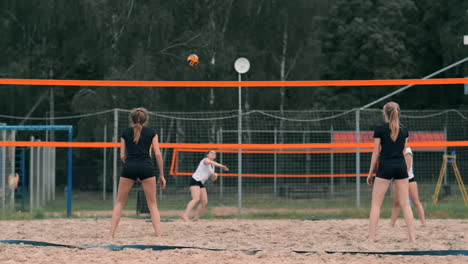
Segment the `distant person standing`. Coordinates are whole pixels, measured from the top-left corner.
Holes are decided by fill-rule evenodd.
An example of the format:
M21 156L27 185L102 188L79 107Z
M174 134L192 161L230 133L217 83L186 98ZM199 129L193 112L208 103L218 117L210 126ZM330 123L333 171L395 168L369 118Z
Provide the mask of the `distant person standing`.
M129 193L136 180L140 180L142 184L146 197L151 216L152 223L156 236L161 236L160 225L160 214L157 205L156 195L157 187L156 178L153 174L153 166L149 154L152 145L159 169L159 179L164 190L166 186L166 181L164 175L162 155L159 146L158 136L154 130L146 127L148 119L148 113L146 109L142 108L136 108L130 112L130 118L132 126L124 130L121 135L120 156L123 163L123 168L119 183L117 200L114 207L111 224L111 238L114 238L116 229L120 220L123 208L127 201Z
M212 149L208 151L205 158L201 160L195 172L192 176L190 183L190 188L192 199L188 204L185 211L182 216L182 219L187 222L191 221L189 217L191 211L200 201L200 206L193 220L195 221L199 220L201 216L204 212L208 203L208 196L206 188L204 184L211 177L212 181L216 181L218 176L214 169L215 167L219 167L227 171L229 170L227 166L218 163L214 161L216 158L216 151Z
M418 212L419 217L423 226L426 224L425 214L424 209L421 203L419 198L418 187L414 174L413 169L413 153L410 147L407 147L404 152L407 168L409 179L409 196L411 199ZM390 226L394 227L397 219L400 213L401 208L396 198L399 195L396 193L395 184L394 186L394 204L391 217Z
M369 172L367 179L368 186L373 184L374 178L372 174L379 160L379 166L372 193L372 201L369 220L369 242L375 242L378 223L380 216L381 207L387 190L392 179L394 180L396 199L403 210L404 215L408 231L410 242L414 242L416 237L414 224L413 213L409 203L408 178L407 167L403 153L406 148L407 140L409 135L408 130L400 125L400 108L398 104L394 102L388 102L383 108L384 117L386 122L378 126L374 130L374 145Z

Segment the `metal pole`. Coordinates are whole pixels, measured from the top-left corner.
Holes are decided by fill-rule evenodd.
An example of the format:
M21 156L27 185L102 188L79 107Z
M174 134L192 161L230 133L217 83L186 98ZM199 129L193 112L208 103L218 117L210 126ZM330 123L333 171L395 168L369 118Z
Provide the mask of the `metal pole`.
M117 148L114 148L113 151L113 204L115 204L117 196ZM118 110L116 109L114 109L114 133L113 140L114 142L118 142Z
M238 150L238 214L241 215L242 213L242 151L240 147ZM238 88L238 113L239 111L238 120L238 144L242 144L242 96L241 92L242 90L240 85ZM238 77L240 83L241 81L241 75L239 72Z
M15 147L11 147L10 151L12 153L10 161L11 165L11 170L10 175L15 176L16 176L16 154ZM14 208L15 202L15 193L14 189L11 189L10 207L13 208ZM10 139L11 141L15 141L15 131L12 131L10 137L11 137Z
M333 175L334 175L334 154L332 151L330 154L330 174ZM333 176L331 177L330 178L331 196L334 197L334 176ZM333 132L334 134L333 126L331 126L330 131L330 142L334 143L333 142Z
M69 148L68 149L68 178L67 199L67 215L69 218L72 214L72 204L73 178L73 173L72 169L73 165L73 148L71 147ZM73 142L73 130L71 127L68 132L69 134L69 142Z
M277 154L275 151L274 156L274 169L273 174L275 175L273 179L274 194L276 197L277 193L277 176L276 176L278 172ZM274 143L276 146L277 142L277 129L275 126L274 131Z
M6 175L7 157L8 156L6 147L2 147L2 162L2 174L1 172L2 178L2 186L3 190L2 191L4 195L2 197L2 206L3 210L5 209L7 188L7 180L5 180L9 177ZM2 138L3 140L7 140L6 135L7 130L3 130L2 133Z
M106 200L106 187L107 169L107 153L106 148L103 148L103 200ZM108 124L104 125L104 142L107 142L107 125Z
M53 185L52 194L52 199L55 200L56 188L56 149L54 146L52 149L52 169L53 167L52 176L52 187Z
M47 201L50 201L52 192L51 191L52 187L51 170L52 172L51 161L51 148L47 147L49 148L46 148L47 156L47 186L46 184L47 190Z
M360 165L360 148L357 148L356 151L356 207L359 211L361 206L360 201L360 176L361 172ZM358 108L356 111L356 142L359 143L360 141L360 111Z
M43 185L45 186L44 205L49 199L49 190L50 186L49 182L50 176L49 152L49 148L48 147L44 147L46 148L43 148L43 152L44 158L43 157L44 169L44 180L45 184ZM50 131L46 130L46 142L51 141L50 139L49 141L49 132Z
M221 176L219 176L220 187L219 191L220 190L219 194L220 198L223 198L223 177ZM222 143L222 129L221 127L218 131L217 140L217 144ZM219 153L220 161L221 164L223 164L223 152ZM222 171L221 168L220 171Z
M22 210L25 210L26 191L26 184L25 186L26 178L26 148L22 148L21 151L21 176L22 188L21 186L22 192L22 207L21 205Z
M46 194L47 188L46 190L47 178L46 153L46 149L47 148L43 147L41 149L41 154L42 172L42 180L41 185L42 189L41 198L41 205L44 206L46 202Z
M36 172L37 170L36 177L36 196L35 198L36 208L40 208L40 189L41 179L40 154L40 147L38 147L37 146L35 155L36 161ZM40 141L39 139L38 141Z
M445 170L444 173L445 174L444 177L444 185L447 185L447 170ZM444 134L446 138L444 139L447 140L447 128L448 127L444 126ZM448 154L447 147L444 147L444 155L447 155Z
M306 174L309 174L310 172L310 165L311 157L309 153L306 153L306 157L305 168ZM304 132L303 135L303 143L305 144L307 140L306 136L306 132ZM310 177L306 177L306 184L310 184Z
M29 175L29 187L30 191L29 195L30 201L30 211L33 211L34 207L34 183L34 148L32 147L30 147L30 157L29 164L30 162ZM30 137L31 141L34 141L34 137L32 136Z

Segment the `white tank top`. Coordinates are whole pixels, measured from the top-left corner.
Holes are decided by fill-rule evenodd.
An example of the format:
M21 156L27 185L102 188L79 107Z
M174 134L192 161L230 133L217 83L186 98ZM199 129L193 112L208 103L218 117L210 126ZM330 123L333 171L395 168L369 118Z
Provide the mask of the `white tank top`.
M209 179L211 175L215 173L214 170L214 166L210 164L205 164L204 162L206 158L202 160L201 161L196 170L192 176L192 178L203 183L203 184Z
M413 167L413 165L411 165L411 167L409 171L408 170L408 175L409 179L410 179L414 178ZM407 156L405 155L410 155L414 156L413 155L412 151L410 147L407 147L405 150L404 155Z

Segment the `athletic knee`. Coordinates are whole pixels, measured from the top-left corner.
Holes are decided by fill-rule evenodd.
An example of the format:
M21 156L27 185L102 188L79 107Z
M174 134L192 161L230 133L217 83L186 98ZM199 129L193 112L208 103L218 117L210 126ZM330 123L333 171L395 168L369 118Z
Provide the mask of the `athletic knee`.
M200 202L200 198L192 198L192 202L195 203L196 203Z
M203 206L207 206L208 202L208 200L201 200L201 205Z
M398 202L399 206L404 207L411 207L409 201L410 200L402 200L404 201L400 201Z
M126 203L128 199L128 195L119 195L117 199L117 202L124 204Z

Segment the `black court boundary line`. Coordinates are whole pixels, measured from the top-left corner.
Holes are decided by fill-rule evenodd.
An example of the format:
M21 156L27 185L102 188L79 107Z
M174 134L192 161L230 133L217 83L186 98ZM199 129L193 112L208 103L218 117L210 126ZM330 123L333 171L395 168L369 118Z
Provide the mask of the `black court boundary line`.
M55 247L61 247L70 248L75 249L73 248L82 249L87 249L84 247L76 246L60 244L44 242L39 241L19 240L0 240L0 243L11 244L22 244L36 246Z
M323 251L324 253L331 254L350 254L354 255L358 254L371 255L395 255L418 256L460 256L458 255L468 256L468 250L430 250L426 251L404 251L382 252L369 252L347 251ZM303 254L318 253L317 251L292 251L299 254Z
M156 250L194 249L214 251L231 251L244 252L247 254L253 254L263 251L255 249L247 250L233 250L225 249L203 248L198 247L176 246L145 245L102 245L80 246L75 246L36 241L20 240L0 240L0 243L13 244L21 244L37 246L47 246L71 248L81 249L94 248L102 248L117 251L123 250L127 248L132 249L138 249L143 250L147 249ZM299 251L293 250L292 252L300 254L314 254L322 252L328 254L346 254L383 255L395 255L418 256L468 256L468 250L438 250L416 251L406 251L384 252L369 252L347 251Z

